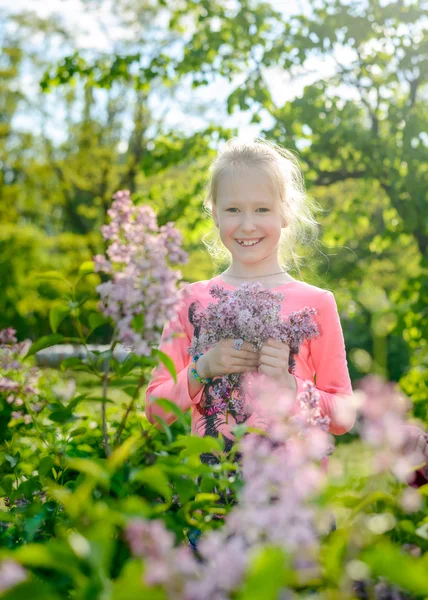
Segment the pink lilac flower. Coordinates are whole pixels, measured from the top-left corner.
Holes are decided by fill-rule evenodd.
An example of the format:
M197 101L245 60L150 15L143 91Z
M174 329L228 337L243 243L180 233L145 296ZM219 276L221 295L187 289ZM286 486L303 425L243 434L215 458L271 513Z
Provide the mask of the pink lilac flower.
M0 564L0 594L12 588L18 584L21 583L27 579L27 572L20 564L13 560L5 559Z
M318 574L316 560L319 537L315 521L315 509L308 503L324 487L326 476L317 463L328 448L328 433L317 423L318 399L309 385L304 399L308 406L305 416L310 421L302 431L300 420L292 421L293 405L279 397L262 398L260 404L266 407L266 415L261 415L270 421L273 411L272 406L280 404L289 408L280 412L284 424L282 440L270 438L270 430L265 436L247 435L241 441L243 487L239 495L239 500L225 519L224 526L219 530L208 532L201 538L198 549L203 562L198 562L188 548L174 548L171 536L161 523L142 521L129 523L127 537L134 554L144 558L146 583L163 585L169 597L185 600L228 599L238 590L251 566L252 558L257 551L271 545L280 546L294 557L296 569L304 573ZM309 570L307 557L311 557ZM314 445L314 433L318 438Z
M195 326L200 332L198 336L194 336L188 351L191 356L205 352L223 338L241 338L246 341L252 343L255 350L260 350L267 339L272 338L278 341L287 343L290 348L289 371L293 371L295 364L294 355L298 353L299 348L303 341L312 339L319 335L318 327L312 316L316 314L316 309L307 307L299 311L293 312L283 321L281 313L284 295L265 288L259 283L250 284L244 283L234 290L227 290L219 285L212 286L209 292L212 297L218 299L217 303L209 303L207 307L196 313L195 318ZM242 374L230 374L222 377L224 387L232 389L238 386L245 379ZM229 408L235 411L240 407L230 405L233 400L231 394L225 390L224 400L229 403Z
M192 554L185 548L173 548L174 538L161 521L157 520L148 521L141 519L133 519L127 525L125 535L134 556L143 557L145 566L144 573L145 582L149 585L163 585L168 592L170 597L182 597L183 586L186 578L194 576L197 570L197 564Z
M0 377L0 392L16 392L20 389L21 385L17 382L10 379L6 377Z
M416 465L423 463L425 459L419 450L408 450L412 436L412 429L409 425L407 416L410 408L410 402L394 382L387 382L375 375L369 375L360 382L359 389L356 393L359 404L360 419L357 425L361 438L376 450L372 466L375 473L385 472L391 470L398 479L404 482L408 482Z
M13 328L10 327L0 331L0 345L5 345L9 344L12 345L17 343L17 339L15 335L17 331Z
M116 337L126 346L132 348L137 355L150 355L151 347L159 344L164 323L175 317L177 304L180 298L177 282L181 279L181 271L172 269L169 265L185 264L189 255L181 249L182 235L171 222L159 227L153 210L147 206L134 206L129 191L119 191L113 196L115 200L108 212L111 223L102 227L102 233L105 240L110 243L107 249L107 257L100 255L94 257L95 270L110 275L109 280L96 287L101 298L99 309L107 316L112 318L116 325Z
M195 315L195 322L200 329L200 335L192 340L188 353L192 356L200 352L204 352L222 339L229 338L241 338L252 343L256 349L260 349L265 341L271 337L279 341L286 342L290 347L290 351L293 355L298 352L300 344L319 335L318 327L311 317L316 313L316 309L306 307L300 311L291 313L287 319L283 321L281 315L282 301L285 295L264 288L260 283L249 284L244 283L234 290L227 290L219 285L211 286L210 295L218 299L218 303L209 303L206 308Z

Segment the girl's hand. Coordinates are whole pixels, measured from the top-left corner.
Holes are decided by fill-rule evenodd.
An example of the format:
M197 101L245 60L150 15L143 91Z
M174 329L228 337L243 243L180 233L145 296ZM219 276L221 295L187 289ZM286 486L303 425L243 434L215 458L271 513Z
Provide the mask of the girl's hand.
M245 340L241 350L234 349L234 343L235 339L229 338L220 341L198 359L196 369L199 375L203 378L212 378L216 376L223 376L228 374L252 372L256 371L259 364L259 354L253 350L253 345Z
M412 453L418 450L422 454L425 464L420 470L426 479L428 479L428 434L419 428L413 425L408 424L406 427L409 436L404 448L406 452Z
M258 371L272 378L287 387L296 391L296 383L294 378L288 371L290 349L287 343L277 341L270 337L263 345L260 351L260 364L258 368Z

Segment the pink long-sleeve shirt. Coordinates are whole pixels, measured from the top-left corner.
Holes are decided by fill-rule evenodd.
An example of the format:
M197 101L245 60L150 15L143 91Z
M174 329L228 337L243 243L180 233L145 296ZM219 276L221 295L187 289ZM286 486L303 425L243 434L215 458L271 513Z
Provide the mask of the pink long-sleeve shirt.
M313 381L316 373L316 387L319 392L321 413L331 419L329 430L332 434L341 435L350 430L355 418L353 411L342 411L351 407L352 388L348 369L344 339L336 303L333 293L298 280L294 280L271 289L284 295L281 313L284 319L292 312L307 307L316 308L317 314L313 317L317 322L320 334L317 338L303 342L295 359L294 374L298 394L302 391L305 380ZM176 319L165 324L159 348L173 359L177 373L177 384L163 364L154 369L146 391L146 416L154 424L156 414L165 418L164 410L153 402L153 398L166 398L172 401L183 411L191 408L192 433L202 436L223 434L226 439L233 440L232 428L238 423L260 426L254 414L229 415L227 424L223 415L215 412L213 389L208 383L192 398L189 393L188 382L188 370L192 358L187 352L195 333L192 321L195 308L206 307L208 303L217 301L209 294L210 287L216 284L232 290L236 288L218 277L186 285L187 293L181 294L182 298ZM176 418L173 413L166 415L166 421L171 424ZM179 334L168 342L165 338L172 333Z

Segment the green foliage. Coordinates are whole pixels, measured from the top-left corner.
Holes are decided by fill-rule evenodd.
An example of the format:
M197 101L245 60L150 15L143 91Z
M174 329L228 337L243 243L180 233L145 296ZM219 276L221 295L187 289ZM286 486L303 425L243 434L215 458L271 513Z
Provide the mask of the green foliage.
M267 2L186 1L172 7L165 2L126 5L132 21L152 24L161 8L168 10L168 26L155 31L164 35L160 52L148 53L149 26L130 51L87 57L57 23L22 16L13 18L17 33L14 39L5 31L2 58L0 148L5 159L0 170L1 264L0 329L15 326L19 338L36 340L18 359L24 366L12 376L23 388L33 372L35 351L61 341L107 341L112 324L97 312L94 288L102 279L93 273L92 256L104 250L100 230L114 190L126 187L157 210L160 224L175 220L192 260L181 270L188 281L210 278L213 267L199 240L211 225L201 210L208 167L220 143L235 132L209 123L198 133L169 132L155 122L148 108L153 95L190 80L192 89L206 85L219 75L233 83L223 112L247 111L253 124L268 114L274 123L261 134L299 153L309 189L324 207L320 253L309 260L304 280L335 291L344 328L353 382L373 370L384 373L412 398L414 414L425 421L428 407L427 252L428 245L426 180L427 146L422 134L426 126L426 37L421 27L424 9L418 3L321 1L308 13L284 17ZM6 393L0 393L0 557L13 558L29 570L29 579L1 596L13 600L30 597L125 600L141 596L164 599L165 591L143 584L141 562L131 558L123 534L127 522L134 517L161 518L182 544L189 526L209 531L222 525L212 517L232 508L218 499L232 489L232 501L242 483L233 457L223 455L222 440L189 436L189 419L165 398L158 405L175 413L176 423L153 426L144 417L141 394L152 368L160 359L175 379L173 362L159 351L146 360L131 354L121 365L110 350L62 361L61 372L36 371L37 396L23 392L21 408L8 403ZM424 502L421 509L406 515L400 504L400 485L367 474L367 457L352 436L337 450L343 464L318 502L335 508L338 530L328 533L320 551L324 572L306 586L334 598L353 597L346 584L355 572L387 580L419 598L427 595L427 486L418 490ZM15 129L15 118L24 95L18 85L24 59L40 77L42 92L30 100L42 106L52 89L65 106L64 141L58 144L34 132ZM304 595L285 556L272 547L256 555L237 599L275 598L285 585ZM272 67L294 79L295 72L307 69L315 55L337 63L331 76L321 73L295 98L275 104L265 80L266 69ZM49 65L50 57L30 51L25 42L40 34L49 42L55 34L70 51L57 64ZM387 514L392 526L381 534L369 528L373 518ZM96 87L106 90L106 116L97 110ZM71 377L87 376L82 390L66 391ZM201 453L217 453L221 462L215 467L200 462ZM170 49L190 31L183 54ZM418 549L419 558L405 554L403 543ZM124 138L122 121L126 118L132 126Z
M177 544L186 544L188 530L195 527L206 534L220 527L235 503L243 483L237 453L244 430L237 431L237 443L226 453L223 438L191 436L188 419L169 398L158 399L158 404L177 418L171 427L159 418L159 428L149 423L140 409L140 393L154 366L162 362L175 379L175 366L169 357L155 348L149 357L130 354L122 364L113 358L114 342L109 350L90 352L85 359L64 359L61 373L34 367L34 352L62 339L61 334L55 333L15 350L15 355L4 362L1 375L19 385L19 398L7 391L0 392L1 409L0 432L0 538L2 549L0 560L12 560L27 571L27 579L6 592L5 597L22 598L32 585L35 597L60 598L125 599L141 593L150 598L167 598L162 586L149 586L142 576L144 565L131 557L125 531L132 518L160 519L175 536ZM425 510L428 486L420 488L421 507L407 514L401 504L402 485L389 475L380 477L372 470L369 453L357 439L337 448L329 484L315 500L314 507L328 507L336 514L337 528L323 537L319 556L314 552L313 561L319 560L324 570L308 573L303 580L297 576L294 562L280 549L268 546L255 551L241 586L234 597L247 600L274 598L285 588L304 594L306 590L343 589L344 571L352 573L356 567L416 595L426 594L426 554L428 550ZM66 296L60 301L74 313L78 338L85 345L87 334L80 319L86 300L75 302L76 287L83 277L91 275L93 265L85 264L79 269L75 284L51 270L46 279L65 284ZM74 376L83 368L101 387L101 392L89 388L69 390L65 377L71 368ZM92 311L86 324L89 332L104 322ZM62 327L62 311L51 313L52 330ZM418 559L403 553L404 543L424 553ZM123 405L110 398L112 385L122 392ZM217 464L208 464L201 459L208 454L218 458ZM397 572L399 562L406 564L406 573ZM373 549L375 544L382 548L382 555Z

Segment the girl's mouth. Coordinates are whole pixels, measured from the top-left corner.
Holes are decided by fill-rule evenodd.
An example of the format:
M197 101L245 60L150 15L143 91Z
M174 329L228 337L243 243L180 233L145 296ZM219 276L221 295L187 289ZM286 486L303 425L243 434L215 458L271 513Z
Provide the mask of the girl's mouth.
M260 238L257 240L241 240L243 241L236 240L238 244L242 247L252 247L256 245L265 238Z

